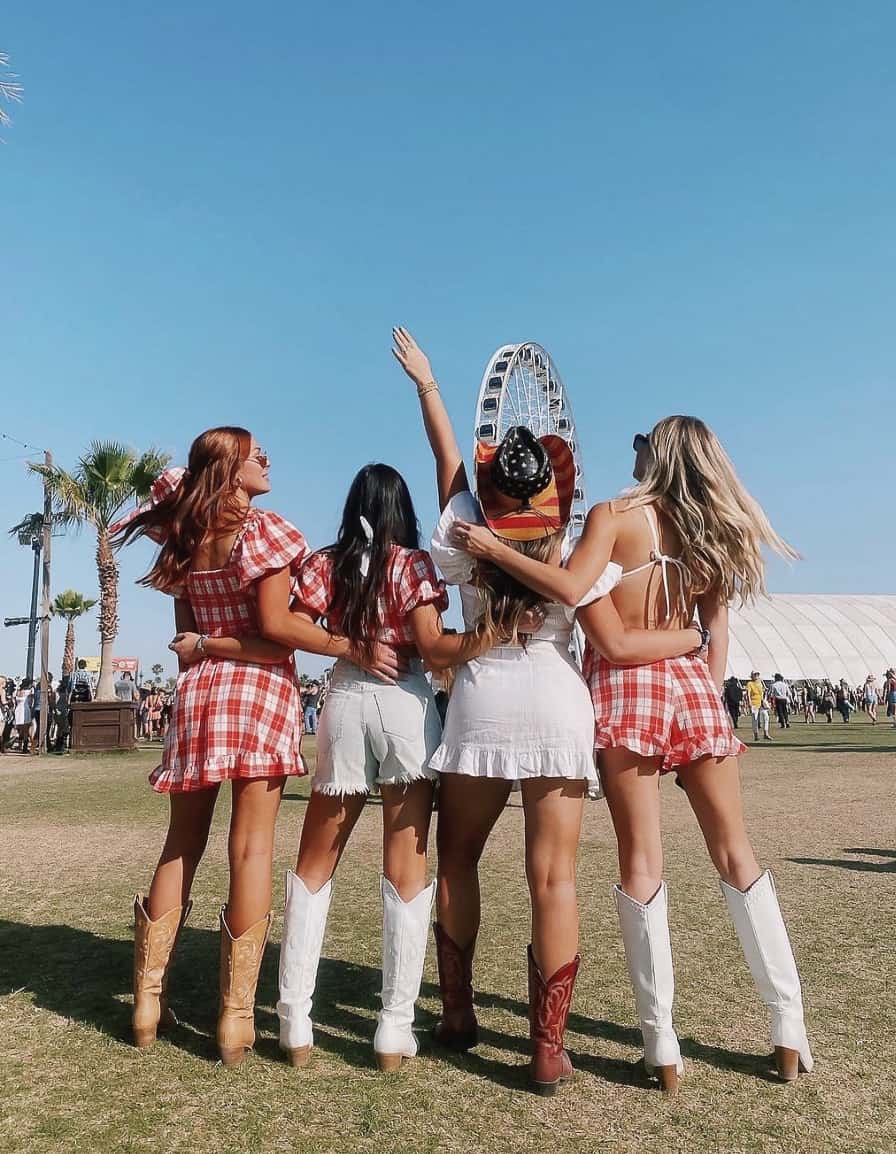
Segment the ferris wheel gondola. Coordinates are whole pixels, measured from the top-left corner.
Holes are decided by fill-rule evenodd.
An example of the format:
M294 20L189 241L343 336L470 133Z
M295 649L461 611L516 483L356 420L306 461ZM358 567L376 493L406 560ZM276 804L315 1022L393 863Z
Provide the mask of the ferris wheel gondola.
M501 345L491 357L484 372L477 401L474 429L474 439L499 442L510 427L524 425L537 436L557 433L569 443L576 465L576 480L568 536L572 544L583 532L588 508L580 445L570 400L555 363L543 347L533 342ZM576 657L581 664L585 640L577 626L573 640Z

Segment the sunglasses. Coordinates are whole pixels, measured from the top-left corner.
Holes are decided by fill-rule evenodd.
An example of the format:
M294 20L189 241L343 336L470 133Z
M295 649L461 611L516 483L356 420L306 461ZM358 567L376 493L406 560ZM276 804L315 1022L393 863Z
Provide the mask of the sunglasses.
M649 435L638 433L633 437L632 447L634 452L636 453L650 446Z
M263 468L268 467L271 463L268 455L264 449L258 448L252 456L247 458L259 464Z

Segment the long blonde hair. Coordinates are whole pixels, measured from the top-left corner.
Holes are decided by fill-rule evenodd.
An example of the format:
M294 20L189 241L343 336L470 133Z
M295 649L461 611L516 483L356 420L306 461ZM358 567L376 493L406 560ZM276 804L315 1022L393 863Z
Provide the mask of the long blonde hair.
M744 487L719 440L704 422L691 416L674 415L661 420L649 434L650 456L643 479L628 493L628 508L652 503L671 522L679 538L689 593L696 597L713 590L728 603L738 597L741 604L753 602L759 594L766 594L765 565L760 548L763 544L777 554L791 560L800 556L774 529L761 506Z
M526 636L520 633L519 626L521 619L526 612L544 603L544 598L519 582L500 568L480 561L474 567L472 583L479 591L483 611L480 626L492 646L496 644L519 644ZM523 555L544 563L549 563L565 533L559 533L528 541L515 541L502 538L505 543Z

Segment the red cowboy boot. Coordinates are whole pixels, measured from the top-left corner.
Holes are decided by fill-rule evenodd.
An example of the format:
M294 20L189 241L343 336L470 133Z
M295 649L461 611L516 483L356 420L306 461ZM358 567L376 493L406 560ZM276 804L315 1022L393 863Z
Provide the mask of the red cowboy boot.
M465 1051L478 1044L478 1025L473 1006L472 965L476 941L476 936L463 950L451 939L438 923L434 923L440 989L443 1006L442 1017L433 1029L433 1037L439 1044L456 1051Z
M530 1083L538 1094L555 1095L562 1083L573 1078L574 1072L569 1056L563 1046L564 1035L571 1004L574 985L580 963L579 955L561 968L546 981L537 967L530 944L528 951L529 975L529 1003L530 1031L533 1053L529 1071Z

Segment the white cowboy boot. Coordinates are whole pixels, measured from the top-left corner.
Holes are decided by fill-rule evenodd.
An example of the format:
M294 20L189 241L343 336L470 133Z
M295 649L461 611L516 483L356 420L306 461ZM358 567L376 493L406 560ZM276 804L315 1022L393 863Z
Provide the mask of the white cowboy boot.
M332 891L332 878L315 893L310 892L301 878L292 871L286 873L286 899L279 965L279 998L277 1009L280 1021L280 1047L287 1051L293 1066L304 1066L308 1061L314 1041L310 1013Z
M403 1058L411 1058L417 1054L417 1042L413 1032L415 1002L419 994L428 939L429 923L435 892L435 881L408 902L404 902L391 882L383 876L381 883L383 906L383 930L382 1005L374 1040L376 1062L380 1070L391 1071L399 1068Z
M805 1030L800 980L787 932L781 913L771 872L767 870L744 893L720 879L720 883L746 959L760 996L771 1012L772 1037L778 1074L785 1081L794 1081L800 1072L811 1072L814 1065Z
M675 1094L683 1068L679 1045L672 1021L672 1008L674 993L674 978L667 915L667 890L664 882L647 904L638 902L625 893L619 885L613 886L627 962L643 1037L645 1050L644 1063L648 1074L657 1078L665 1092Z

